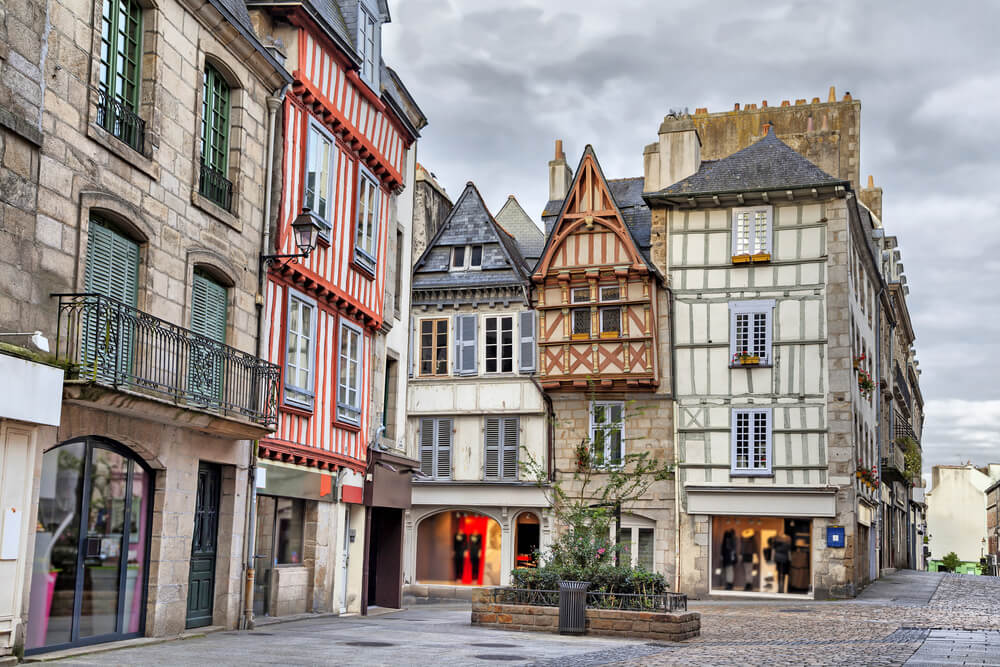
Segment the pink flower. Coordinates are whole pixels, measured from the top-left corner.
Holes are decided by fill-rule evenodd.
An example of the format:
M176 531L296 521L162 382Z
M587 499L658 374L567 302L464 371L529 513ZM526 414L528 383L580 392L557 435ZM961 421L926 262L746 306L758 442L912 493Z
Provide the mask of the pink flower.
M597 553L602 556L605 552L605 548L601 547L603 548L599 548Z

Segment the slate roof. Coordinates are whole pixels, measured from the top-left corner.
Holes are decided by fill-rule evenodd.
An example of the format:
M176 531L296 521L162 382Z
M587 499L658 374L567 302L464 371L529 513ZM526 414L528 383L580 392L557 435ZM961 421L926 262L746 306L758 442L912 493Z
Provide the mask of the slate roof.
M702 162L696 173L659 191L658 195L686 195L790 189L841 184L845 182L828 174L779 139L774 133L773 128L769 128L768 133L755 143L722 159Z
M514 237L522 254L529 264L533 264L540 257L544 247L545 237L543 233L527 214L513 195L509 195L508 199L495 217L496 222L506 231Z
M608 186L622 215L624 221L643 256L650 262L651 212L642 196L644 184L644 176L607 180ZM549 236L563 205L563 200L551 200L546 204L542 217L545 227L545 235Z
M243 36L263 57L283 79L290 83L292 79L284 68L264 46L260 41L252 25L246 5L243 0L210 0L210 4L218 10Z
M530 268L521 252L515 239L500 226L489 212L480 194L473 183L469 182L440 228L414 266L412 285L413 290L431 289L473 288L523 284L528 281ZM450 271L452 246L483 245L482 270Z

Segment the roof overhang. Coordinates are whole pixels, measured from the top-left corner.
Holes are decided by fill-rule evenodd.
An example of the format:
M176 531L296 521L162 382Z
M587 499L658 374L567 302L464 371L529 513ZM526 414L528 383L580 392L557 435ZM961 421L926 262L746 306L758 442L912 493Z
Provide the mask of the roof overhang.
M651 208L655 205L667 205L682 208L712 208L760 204L773 204L788 201L797 201L833 197L845 197L849 191L850 185L848 181L801 185L790 188L767 188L680 193L654 192L643 193L643 198Z

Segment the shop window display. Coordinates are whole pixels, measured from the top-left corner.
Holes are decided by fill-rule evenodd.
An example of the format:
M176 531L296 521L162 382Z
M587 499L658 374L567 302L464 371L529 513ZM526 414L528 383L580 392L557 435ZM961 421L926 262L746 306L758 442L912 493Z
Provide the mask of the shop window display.
M764 593L807 594L811 587L811 519L788 519L772 517L717 517L712 521L712 590L735 590Z
M479 585L496 586L500 584L500 573L501 531L498 522L484 515L467 511L446 511L424 519L418 526L416 576L418 582L455 585Z
M540 543L540 525L538 517L534 513L526 512L518 516L515 525L515 567L538 568L537 555Z

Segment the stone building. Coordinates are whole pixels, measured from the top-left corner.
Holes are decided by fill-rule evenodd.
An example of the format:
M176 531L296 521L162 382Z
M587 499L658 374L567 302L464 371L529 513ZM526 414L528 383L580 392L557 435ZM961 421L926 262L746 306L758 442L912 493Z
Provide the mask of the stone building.
M588 499L595 490L595 483L585 490L573 474L585 467L595 471L592 477L597 486L606 479L601 471L612 466L628 466L631 455L645 453L661 463L674 463L670 307L664 276L652 260L649 210L642 200L643 177L606 180L592 146L586 146L575 174L567 165L561 141L557 141L554 159L549 162L549 200L543 213L547 238L532 276L532 299L538 313L539 381L553 401L554 440L553 477L562 481L567 492ZM675 573L675 511L673 482L657 481L641 499L622 507L618 534L611 527L613 542L623 545L631 563L662 574L671 582Z
M411 255L414 262L423 255L428 243L435 235L450 212L453 205L445 190L437 181L433 174L421 165L417 164L414 185L414 207L412 219L412 251Z
M674 297L674 347L676 376L679 525L679 589L692 595L791 594L820 597L853 595L868 579L868 532L876 491L855 475L855 460L866 470L876 466L874 409L870 393L860 391L853 360L872 347L874 322L852 309L848 275L854 256L867 263L867 275L876 275L869 230L864 229L848 179L829 175L780 140L768 122L758 127L756 141L724 157L700 139L695 116L665 117L656 142L645 149L645 199L652 211L653 263L668 276Z
M411 381L409 386L407 440L412 443L411 455L420 460L420 476L413 482L412 507L407 513L404 570L408 593L416 596L447 597L462 595L463 587L508 585L513 568L534 565L535 551L548 545L552 525L545 496L534 477L527 476L522 466L528 457L544 468L552 457L548 403L534 377L537 368L536 313L531 309L528 254L537 256L542 233L510 197L496 219L490 213L473 183L468 184L414 266L413 286ZM501 215L511 227L499 224Z
M930 554L928 569L932 571L942 571L942 558L954 551L961 563L955 572L975 574L980 573L980 562L990 548L989 519L988 511L990 491L1000 479L1000 464L992 463L979 468L970 463L963 465L935 465L932 469L931 490L927 492L927 530Z
M986 491L987 519L987 554L988 560L987 565L989 569L987 573L996 576L1000 575L1000 479L989 487Z
M246 499L253 440L267 433L276 416L268 397L276 386L278 369L256 357L256 283L269 157L267 100L291 80L254 34L241 2L170 0L155 7L123 0L50 1L5 4L4 81L11 85L14 106L26 120L13 141L5 129L4 149L31 143L28 176L37 169L37 205L21 195L4 209L4 271L15 269L21 278L2 281L2 330L43 331L66 372L59 425L37 443L31 517L34 560L23 597L30 601L24 647L30 651L139 636L171 636L198 625L236 626L242 607ZM31 55L30 35L47 20L45 47ZM45 82L40 91L25 82ZM41 117L27 113L34 103Z

